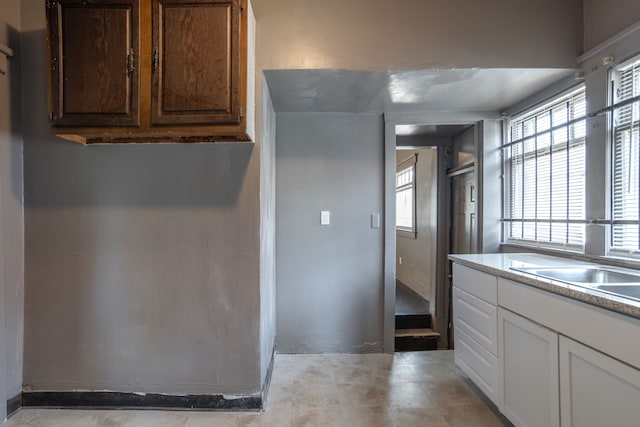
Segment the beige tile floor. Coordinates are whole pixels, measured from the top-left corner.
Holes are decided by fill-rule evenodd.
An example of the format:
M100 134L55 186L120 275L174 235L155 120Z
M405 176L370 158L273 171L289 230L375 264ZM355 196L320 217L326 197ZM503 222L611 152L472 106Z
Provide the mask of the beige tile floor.
M394 355L277 355L266 409L263 413L193 412L189 411L79 410L22 409L7 422L6 427L22 426L81 427L205 427L271 426L275 427L334 426L340 427L413 426L461 427L510 426L485 399L453 363L453 352L449 351L398 353Z

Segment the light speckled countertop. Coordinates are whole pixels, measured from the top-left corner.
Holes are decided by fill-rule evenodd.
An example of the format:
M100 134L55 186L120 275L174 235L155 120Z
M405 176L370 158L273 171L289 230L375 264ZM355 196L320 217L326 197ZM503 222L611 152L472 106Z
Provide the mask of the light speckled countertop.
M552 267L591 266L604 267L623 272L640 273L636 270L607 266L600 264L544 255L527 253L508 253L506 254L479 254L449 255L449 259L459 264L493 275L518 282L568 297L610 310L640 319L640 301L619 296L586 287L540 277L532 274L513 270L515 268Z

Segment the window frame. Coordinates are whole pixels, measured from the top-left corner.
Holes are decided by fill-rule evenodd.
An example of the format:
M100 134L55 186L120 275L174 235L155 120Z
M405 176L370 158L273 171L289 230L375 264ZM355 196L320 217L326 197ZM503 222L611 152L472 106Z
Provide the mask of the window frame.
M587 167L586 151L587 143L586 127L587 113L586 84L577 82L561 91L556 92L542 101L530 106L504 122L504 134L503 143L500 148L502 157L502 244L563 251L575 253L584 253L587 243L586 227L587 221L586 171ZM539 219L538 212L546 207L540 205L546 201L537 193L526 203L524 199L524 186L520 191L523 200L515 205L515 209L520 211L519 217L514 217L512 167L516 158L522 158L521 186L526 178L524 161L528 158L535 160L533 165L536 189L538 184L538 158L550 163L548 171L553 171L553 154L561 152L566 159L566 192L565 196L566 206L564 219L557 219L553 212L554 196L553 176L546 178L549 186L548 195L548 217ZM582 150L583 161L581 186L583 190L580 218L571 217L570 193L571 183L570 152L577 147ZM572 102L571 106L575 107L573 100L577 97L583 97L584 109L576 116L571 117L571 112L567 110L565 119L554 125L552 112L561 107L563 103ZM578 244L571 242L569 237L576 224L581 226L582 242ZM534 239L524 237L526 223L534 223ZM556 132L566 130L566 140L555 145L554 140ZM548 114L549 126L538 130L537 120ZM550 240L537 238L539 225L545 226ZM565 242L553 240L554 228L565 233ZM533 203L534 218L529 218L525 213L526 205ZM512 235L514 225L519 223L522 228L520 238ZM538 147L538 138L549 136L547 146ZM522 125L521 135L514 139L514 125ZM525 124L530 121L533 123L533 132L525 133ZM535 141L533 149L525 150L525 145L528 140ZM516 155L510 154L518 143L522 152ZM583 125L582 136L571 135Z
M607 226L607 235L605 252L607 257L624 258L640 260L640 202L636 208L634 220L628 217L616 218L616 145L618 141L616 135L617 128L616 123L616 112L628 108L633 111L630 125L631 133L631 140L630 144L634 144L634 128L636 134L634 150L636 158L640 157L640 97L640 82L636 88L637 94L633 95L633 80L636 78L640 80L640 52L625 60L611 66L608 73L609 93L607 106L604 110L608 113L608 135L607 148L610 161L610 170L607 188L609 200ZM616 230L617 225L631 225L637 227L639 236L637 248L619 247L614 246ZM631 67L632 69L632 79L631 97L618 99L620 87L619 86L622 72ZM636 179L636 196L640 200L640 180ZM640 173L640 167L636 170L636 174Z
M398 236L416 239L417 237L417 202L416 181L418 153L414 153L406 158L397 162L396 167L396 184L395 188L396 200L396 232ZM407 189L409 185L412 190L412 227L398 226L397 209L397 197L399 190ZM412 181L408 184L398 185L398 176L410 169L412 170Z

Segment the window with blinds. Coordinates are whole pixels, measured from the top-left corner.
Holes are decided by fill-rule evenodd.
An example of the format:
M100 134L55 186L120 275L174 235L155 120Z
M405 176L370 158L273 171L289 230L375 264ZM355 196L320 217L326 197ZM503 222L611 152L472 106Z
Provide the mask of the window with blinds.
M640 57L619 66L612 70L612 134L611 138L612 178L612 199L610 252L640 253L640 74Z
M506 241L577 250L583 250L585 241L585 170L586 102L584 85L557 97L544 105L513 118L509 124L509 141L502 146L504 163L504 233Z

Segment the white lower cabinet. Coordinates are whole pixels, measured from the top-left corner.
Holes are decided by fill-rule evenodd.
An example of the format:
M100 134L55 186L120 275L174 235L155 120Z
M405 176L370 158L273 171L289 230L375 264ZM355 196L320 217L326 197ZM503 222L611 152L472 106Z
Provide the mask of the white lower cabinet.
M498 408L516 427L556 427L560 425L559 402L558 341L557 333L525 318L499 307L498 312L498 333L499 397Z
M562 427L624 427L640 425L640 371L593 349L561 335L559 348ZM620 337L620 339L637 339L637 337Z
M640 320L545 291L540 289L454 264L453 317L455 329L455 362L497 406L502 413L517 427L640 427Z

